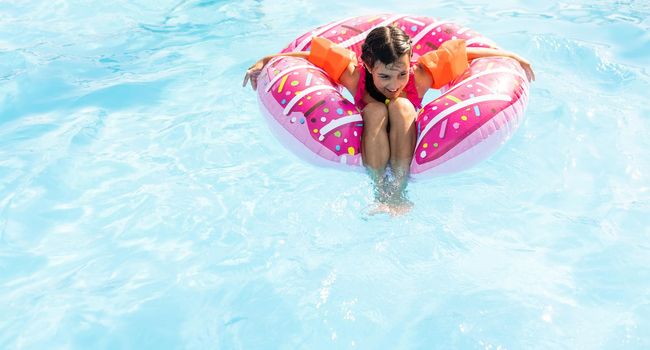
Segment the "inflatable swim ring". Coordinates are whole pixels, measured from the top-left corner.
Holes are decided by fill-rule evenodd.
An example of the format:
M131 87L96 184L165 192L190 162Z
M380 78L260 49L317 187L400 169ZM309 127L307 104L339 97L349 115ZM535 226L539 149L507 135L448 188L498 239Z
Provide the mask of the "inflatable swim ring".
M524 71L516 61L505 57L488 57L474 60L463 74L441 89L442 95L419 110L416 118L417 142L410 169L412 177L421 178L460 171L470 167L491 155L513 134L523 116L527 103L529 86ZM265 66L258 79L258 95L260 108L279 140L304 159L318 165L363 169L360 152L363 124L359 109L342 95L343 88L332 81L325 72L304 59L291 57L276 57ZM493 42L466 27L428 17L399 15L380 15L350 18L327 24L300 36L281 52L308 51L313 36L324 37L355 52L360 62L361 46L368 32L377 26L396 25L405 31L412 39L414 63L420 55L437 48L443 42L453 39L465 39L468 47L497 47Z

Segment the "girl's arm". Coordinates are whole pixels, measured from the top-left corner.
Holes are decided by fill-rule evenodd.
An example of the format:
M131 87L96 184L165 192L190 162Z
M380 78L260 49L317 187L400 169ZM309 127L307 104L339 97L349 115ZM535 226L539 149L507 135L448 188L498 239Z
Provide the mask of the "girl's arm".
M324 70L326 74L337 83L344 85L353 94L355 90L355 77L357 77L356 81L358 81L358 72L356 68L357 61L355 53L352 51L338 46L330 40L319 37L313 37L311 43L311 47L310 52L297 52L285 53L267 56L258 61L248 69L244 78L243 84L244 88L250 78L252 88L256 89L259 75L264 66L274 57L281 56L288 56L302 58L306 59L316 66Z
M530 63L525 59L518 55L514 53L497 49L487 48L467 47L466 49L468 61L472 61L473 59L485 57L493 57L497 56L504 57L508 57L517 60L521 66L524 70L529 81L535 81L535 76Z
M519 63L525 72L526 76L529 81L534 81L535 77L534 73L530 64L527 60L514 53L498 49L486 48L466 47L464 40L449 40L445 42L436 50L427 52L418 59L418 64L415 71L416 85L420 98L431 88L438 89L447 84L464 72L468 68L468 63L475 59L485 57L506 57L514 59Z

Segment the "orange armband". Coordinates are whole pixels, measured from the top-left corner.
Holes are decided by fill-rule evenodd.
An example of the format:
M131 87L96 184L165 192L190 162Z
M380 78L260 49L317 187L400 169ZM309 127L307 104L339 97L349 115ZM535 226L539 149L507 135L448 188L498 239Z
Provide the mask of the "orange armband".
M466 49L466 45L464 40L450 40L443 43L437 50L429 52L423 55L418 59L418 63L430 74L433 80L431 88L438 89L446 85L454 79L461 75L469 67Z
M321 37L312 37L311 49L308 60L315 65L321 68L332 78L338 83L340 83L340 78L345 70L351 62L356 62L356 56L353 51L337 46L329 40Z

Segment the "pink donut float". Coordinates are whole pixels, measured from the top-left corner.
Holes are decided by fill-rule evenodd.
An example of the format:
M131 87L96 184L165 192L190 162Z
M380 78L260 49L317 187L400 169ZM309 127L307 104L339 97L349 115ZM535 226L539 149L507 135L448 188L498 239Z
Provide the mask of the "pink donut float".
M529 86L524 71L515 60L502 57L474 59L464 73L442 89L442 95L419 110L416 121L417 141L411 168L411 176L416 178L429 177L461 171L489 157L513 134L522 118L527 104ZM361 149L362 119L358 107L342 95L343 88L332 81L324 71L303 59L291 57L276 57L266 65L258 79L258 95L260 108L279 140L298 155L312 163L325 166L362 169ZM394 15L378 15L351 18L327 24L302 35L286 47L282 52L309 51L312 36L324 37L355 52L360 62L361 46L368 32L377 26L396 25L405 31L412 39L414 62L421 55L452 39L464 39L469 47L496 47L493 42L468 28L453 23L420 16Z

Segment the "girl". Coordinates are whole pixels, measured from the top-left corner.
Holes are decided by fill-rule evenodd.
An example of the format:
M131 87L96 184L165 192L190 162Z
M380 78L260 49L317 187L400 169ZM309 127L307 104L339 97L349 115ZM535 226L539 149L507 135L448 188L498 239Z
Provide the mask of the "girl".
M355 103L360 109L364 124L361 150L363 162L374 182L376 199L389 207L404 205L404 196L416 140L415 119L423 97L430 88L440 88L462 74L471 60L482 57L497 56L509 57L517 60L524 70L529 81L534 81L534 74L529 62L513 53L495 49L465 47L464 40L448 40L436 50L421 56L415 64L411 63L412 48L410 37L396 26L376 27L368 34L362 47L361 63L357 62L355 53L338 46L326 39L316 37L312 39L311 52L293 52L267 56L259 60L248 69L244 78L243 87L250 80L252 88L256 89L258 75L270 59L277 56L290 56L304 58L323 69L354 96ZM388 167L392 170L394 181L386 181L385 176Z

